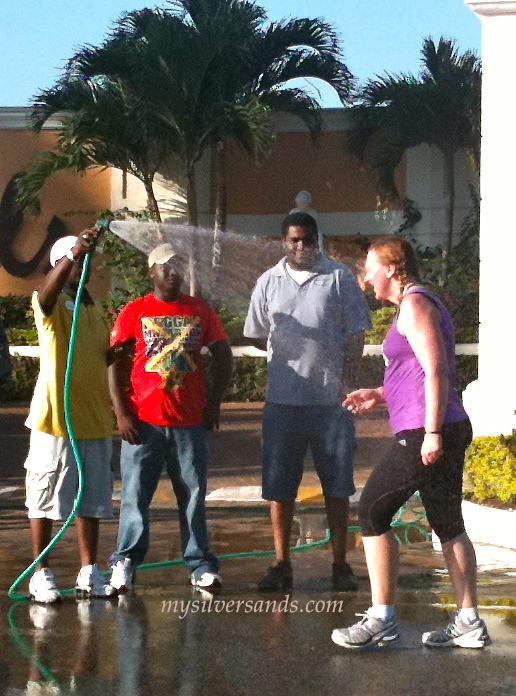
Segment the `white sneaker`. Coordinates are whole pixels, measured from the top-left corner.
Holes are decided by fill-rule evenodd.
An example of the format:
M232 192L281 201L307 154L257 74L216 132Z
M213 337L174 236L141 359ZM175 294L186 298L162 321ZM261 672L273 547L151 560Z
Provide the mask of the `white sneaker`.
M222 578L218 573L206 571L197 578L193 572L191 578L191 583L193 586L202 590L207 590L207 591L220 589L222 586Z
M444 628L424 633L422 637L422 644L429 647L445 648L450 647L477 648L482 648L491 644L491 640L487 630L485 622L479 618L472 623L468 624L461 620L456 613L448 625Z
M399 639L399 628L396 619L384 620L369 615L367 611L363 614L356 614L362 618L358 622L347 628L341 629L334 629L331 637L333 642L340 646L350 649L360 649L373 644L377 644L383 646L396 641Z
M77 597L82 598L92 597L105 598L116 595L116 590L106 580L96 563L92 565L83 566L80 570L76 580L75 591Z
M123 558L111 565L112 572L110 580L110 585L117 593L124 593L131 589L134 581L135 569L130 559L128 558Z
M31 601L47 604L62 601L62 596L57 586L54 572L48 568L44 568L35 572L30 579L29 584L29 593Z

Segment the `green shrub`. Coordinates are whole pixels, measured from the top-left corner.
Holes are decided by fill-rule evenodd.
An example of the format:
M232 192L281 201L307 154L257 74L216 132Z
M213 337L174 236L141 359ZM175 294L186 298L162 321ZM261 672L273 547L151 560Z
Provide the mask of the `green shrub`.
M475 437L466 453L464 478L466 495L476 501L481 502L493 498L505 503L516 503L516 436L501 436Z
M0 385L0 401L5 402L22 402L30 400L32 395L39 370L39 358L28 357L24 356L12 356L12 361L13 371L11 376L4 384Z
M392 323L397 308L393 306L385 306L374 310L371 312L371 316L373 327L367 330L365 336L365 343L368 345L380 345L383 341Z
M265 401L265 391L267 380L267 362L265 357L241 357L234 360L234 371L231 383L225 396L224 401L231 401L242 402L249 401ZM208 389L213 377L213 369L211 360L208 353L204 358L204 365Z
M261 358L244 357L235 359L235 367L232 381L225 397L225 401L264 401L267 381L267 362L265 357Z
M106 299L103 304L109 314L114 319L124 304L152 290L152 283L149 274L147 255L107 230L103 237L103 253L108 257L102 265L110 271L111 277L111 288Z
M10 328L6 330L8 341L11 346L31 346L38 345L37 329L30 329L26 328L22 329L14 328Z
M0 316L4 323L6 329L35 329L35 324L31 306L31 297L8 294L0 297Z
M243 330L245 321L244 316L235 313L225 307L221 307L218 311L219 316L228 335L231 345L236 346L249 345L249 340L243 336Z
M225 401L235 401L239 402L264 400L267 380L267 365L265 357L242 357L235 359L235 369L231 384L225 397ZM0 386L0 400L5 401L26 401L31 397L39 367L39 358L13 356L13 375L4 385ZM383 383L384 363L382 356L365 356L361 359L357 374L357 386L367 388L377 387ZM457 382L460 387L459 392L476 377L477 356L458 356L457 365ZM205 358L205 364L207 380L211 379L211 368L209 354Z
M478 373L478 356L474 355L458 355L456 358L456 387L458 392L461 394L468 384L477 379Z

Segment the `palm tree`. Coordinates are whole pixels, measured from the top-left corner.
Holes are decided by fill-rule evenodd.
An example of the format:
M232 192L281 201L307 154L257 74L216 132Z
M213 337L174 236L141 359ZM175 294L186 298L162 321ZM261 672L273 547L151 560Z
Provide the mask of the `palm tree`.
M321 127L317 101L298 88L285 88L285 83L297 77L317 77L330 83L344 99L351 87L352 77L341 61L337 36L330 26L318 20L303 19L286 21L263 28L266 15L262 8L247 0L179 0L168 10L158 9L129 12L119 19L114 30L101 47L82 49L69 64L73 70L88 79L103 76L119 81L127 93L146 102L149 111L166 130L167 146L181 165L186 183L187 223L196 227L198 220L194 167L206 149L213 147L217 182L216 231L224 229L226 216L225 151L227 141L234 137L258 162L270 152L274 137L269 115L274 111L287 111L301 117L314 134Z
M168 156L167 140L163 136L163 126L149 117L147 105L140 100L128 98L120 82L105 77L86 79L69 71L52 89L45 91L33 99L31 119L33 127L38 133L52 116L60 115L61 123L55 151L43 152L17 179L18 200L23 209L39 214L39 195L47 178L57 170L70 169L80 172L99 167L113 167L132 174L142 182L147 194L147 205L154 217L159 220L160 215L153 189L153 181L156 173Z
M228 139L235 138L259 161L271 150L273 135L269 117L272 111L288 111L301 117L313 133L321 126L316 101L299 88L284 89L285 82L301 77L313 77L325 80L334 87L343 99L348 93L353 79L341 61L337 36L329 25L319 20L302 19L286 21L263 28L266 15L262 8L247 0L179 0L171 4L171 9L145 9L127 13L118 20L115 29L100 48L87 47L78 53L71 62L73 69L88 78L103 76L118 80L129 93L145 101L154 115L166 129L169 147L181 164L187 184L188 223L195 226L198 221L195 184L195 165L207 148L214 146L215 156L219 163L224 159L224 146Z
M337 35L330 25L316 19L291 19L272 24L265 28L261 17L246 43L246 49L243 53L239 47L228 51L218 66L223 74L217 83L224 83L224 90L233 107L226 115L213 135L213 149L217 182L216 229L226 229L226 183L225 156L228 140L235 140L259 163L268 155L273 146L274 136L270 118L273 113L283 112L295 115L303 121L312 135L316 136L321 128L320 105L305 89L292 86L292 80L316 78L332 86L343 102L347 99L354 80L344 64ZM190 6L200 0L187 0Z
M437 47L431 38L426 38L422 48L422 69L418 78L411 75L387 75L368 82L359 94L360 105L354 110L350 146L352 153L362 161L368 161L376 172L378 193L385 202L400 203L400 196L395 184L394 173L405 151L409 148L425 143L437 147L443 154L446 228L446 242L443 251L443 282L448 274L448 262L453 240L453 218L455 199L455 154L464 148L479 167L481 64L475 54L469 51L459 55L453 40L441 38Z
M179 164L186 182L187 223L195 227L198 222L195 177L195 165L207 149L214 148L220 193L217 220L225 227L225 144L233 137L259 161L270 151L273 141L270 113L280 110L298 114L314 134L321 127L317 101L298 88L285 88L285 83L297 77L317 77L331 83L343 99L349 91L353 79L341 61L337 37L332 28L319 20L290 20L262 28L266 17L263 9L248 0L178 0L168 9L144 9L123 14L101 47L85 46L69 61L64 76L54 89L44 93L35 100L33 117L36 128L41 128L49 116L65 109L70 115L64 122L56 153L46 154L21 180L22 198L38 189L52 168L75 166L80 172L88 166L114 166L137 175L146 187L150 207L159 218L157 205L152 193L152 182L159 167L171 154ZM113 97L113 103L100 105L100 96ZM135 152L130 142L135 137Z

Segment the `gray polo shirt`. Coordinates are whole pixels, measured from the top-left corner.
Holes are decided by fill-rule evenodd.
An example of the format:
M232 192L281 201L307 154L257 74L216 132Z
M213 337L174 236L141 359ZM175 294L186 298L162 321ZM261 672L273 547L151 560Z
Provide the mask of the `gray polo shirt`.
M369 328L371 323L366 301L354 275L346 266L320 255L314 267L315 274L299 286L286 270L286 257L259 278L253 291L243 333L248 338L268 339L268 381L266 397L269 402L292 405L332 405L340 403L342 375L346 337Z

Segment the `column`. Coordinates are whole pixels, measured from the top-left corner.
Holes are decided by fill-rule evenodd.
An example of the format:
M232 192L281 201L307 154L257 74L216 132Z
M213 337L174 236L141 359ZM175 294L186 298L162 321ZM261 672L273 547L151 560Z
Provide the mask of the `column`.
M499 0L493 3L482 0L464 0L482 21L482 132L480 190L481 198L480 221L480 290L479 371L478 380L469 385L464 392L464 404L471 418L475 435L511 434L516 425L516 348L514 344L516 329L516 124L512 93L516 72L516 2L512 0Z

